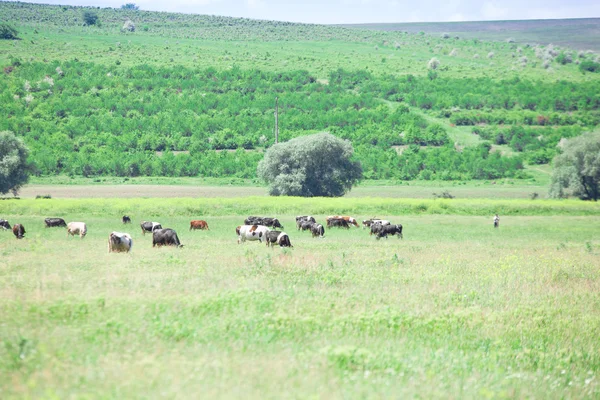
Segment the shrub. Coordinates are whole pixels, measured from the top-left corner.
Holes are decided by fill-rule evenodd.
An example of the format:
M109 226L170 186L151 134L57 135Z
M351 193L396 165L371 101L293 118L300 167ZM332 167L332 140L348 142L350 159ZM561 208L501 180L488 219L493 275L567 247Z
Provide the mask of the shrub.
M449 39L450 37L451 36L447 33L444 33L440 36L444 39Z
M430 70L434 70L438 68L440 66L440 62L437 58L433 57L435 58L431 58L428 63L428 67Z
M600 63L590 60L583 60L579 65L579 67L580 71L585 72L599 72L600 70Z
M135 30L135 25L131 20L127 20L124 24L122 28L123 31L130 32L134 32Z
M458 53L457 49L453 49L449 54L449 56L454 57L455 55L456 57Z
M11 40L19 39L18 38L18 31L12 26L8 24L4 23L0 23L0 39Z
M493 59L494 55L495 55L494 52L489 52L487 56L489 59Z
M122 4L121 9L132 10L139 10L139 6L138 6L134 3L127 3L123 5Z
M89 26L92 25L98 25L99 23L98 15L95 12L91 11L85 11L83 14L84 24Z
M26 163L29 152L23 141L15 136L11 131L2 131L0 135L0 195L10 191L16 196L19 188L28 181L31 167Z

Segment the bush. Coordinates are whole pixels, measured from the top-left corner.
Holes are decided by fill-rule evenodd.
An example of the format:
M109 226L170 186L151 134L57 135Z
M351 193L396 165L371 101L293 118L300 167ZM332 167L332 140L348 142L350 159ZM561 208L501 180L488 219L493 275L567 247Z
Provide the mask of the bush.
M8 24L4 23L0 23L0 39L11 40L19 39L18 38L18 31L12 26Z
M29 174L31 169L27 162L29 151L21 139L16 137L11 131L4 131L0 133L0 195L10 191L16 196L19 188L29 180Z
M580 63L579 66L580 71L585 72L599 72L600 70L600 63L595 62L591 60L585 60Z
M85 11L83 14L84 24L89 26L94 25L99 25L99 21L98 16L95 12L91 11Z
M135 30L135 25L131 20L127 20L124 24L122 28L123 31L130 32L134 32Z
M440 64L440 61L436 58L434 57L433 59L432 57L428 63L428 67L430 70L434 70L438 68Z
M123 5L122 4L121 9L132 10L139 10L139 6L138 6L134 3L127 3Z
M267 151L263 159L259 163L257 171L259 177L269 184L269 194L277 196L281 195L311 197L316 196L335 197L344 195L350 188L362 178L362 168L359 162L352 160L354 151L350 142L337 138L328 132L295 138L287 142L276 144Z

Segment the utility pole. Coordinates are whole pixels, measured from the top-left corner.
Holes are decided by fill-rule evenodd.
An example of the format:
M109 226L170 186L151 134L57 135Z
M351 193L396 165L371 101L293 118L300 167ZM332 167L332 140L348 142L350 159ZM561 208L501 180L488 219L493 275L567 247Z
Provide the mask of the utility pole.
M275 144L279 143L278 142L278 102L278 97L276 97L275 102L276 102L275 107Z

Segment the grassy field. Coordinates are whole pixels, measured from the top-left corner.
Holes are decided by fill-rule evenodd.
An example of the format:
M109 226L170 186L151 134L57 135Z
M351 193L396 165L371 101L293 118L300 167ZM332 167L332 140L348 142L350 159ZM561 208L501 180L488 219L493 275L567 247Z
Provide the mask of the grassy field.
M506 41L511 39L517 42L533 44L552 44L583 50L593 50L600 51L600 18L582 18L578 19L560 19L538 20L450 22L422 23L357 24L353 25L340 25L346 27L390 31L400 31L414 33L423 32L433 35L447 33L465 38L495 41Z
M208 398L376 398L387 397L454 398L590 398L600 397L600 315L599 210L596 204L576 202L545 202L549 213L570 215L538 216L521 201L509 201L519 213L501 212L501 228L494 229L483 199L458 202L474 215L433 215L391 206L379 215L404 225L404 239L375 240L363 229L328 231L322 240L295 231L292 223L296 208L315 213L321 222L326 212L320 200L250 198L236 209L234 200L205 200L204 214L189 206L189 199L3 201L0 205L1 215L28 228L25 240L16 241L10 232L0 232L0 398L197 398L199 393ZM278 214L290 235L294 249L269 249L255 242L236 245L234 229L248 213L259 214L281 201L289 212ZM142 236L136 221L151 218L178 230L184 249L152 248L150 236ZM44 229L43 217L51 214L89 223L86 239L67 239L64 229ZM135 243L131 254L108 254L106 239L111 230L130 231ZM364 204L378 204L376 200L338 199L330 207L361 210ZM188 232L190 218L206 218L212 231ZM124 227L120 222L121 208L130 210L135 225ZM373 217L370 209L355 214L357 218ZM435 201L419 200L427 206Z

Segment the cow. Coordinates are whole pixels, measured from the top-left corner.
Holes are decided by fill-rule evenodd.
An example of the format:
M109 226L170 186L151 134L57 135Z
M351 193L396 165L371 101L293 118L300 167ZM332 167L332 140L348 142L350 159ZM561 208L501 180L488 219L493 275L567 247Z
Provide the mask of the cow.
M146 232L152 232L157 229L162 229L162 228L161 224L157 222L153 222L143 221L140 225L144 236Z
M370 235L374 234L375 233L381 229L381 227L391 225L390 221L384 220L372 220L374 221L370 226Z
M390 221L373 218L368 220L363 220L362 225L363 223L363 229L365 228L369 228L373 225L372 224L378 223L382 225L390 225Z
M158 246L170 246L183 247L179 240L179 239L175 230L168 228L164 229L160 228L153 231L153 247Z
M67 226L65 220L61 218L47 218L43 221L45 222L45 226L46 228L51 227L65 227Z
M11 225L10 225L8 220L0 219L0 227L4 228L2 229L4 230L8 230L12 229Z
M24 235L26 232L23 225L21 224L15 224L12 228L13 233L17 239L21 239L25 236Z
M300 230L304 222L309 222L316 223L316 220L311 216L298 216L294 219L296 220L297 229Z
M207 222L203 220L193 220L191 221L190 222L190 231L199 229L202 230L209 230L209 228Z
M108 253L115 252L130 252L133 244L131 236L127 233L116 232L112 232L109 236L108 241Z
M276 218L267 217L263 217L249 216L249 217L245 219L244 224L247 225L259 225L276 228L280 228L283 229L283 227L280 223L280 221Z
M332 219L327 219L327 226L328 228L335 227L339 227L347 229L349 229L349 224L347 220L339 218L330 218Z
M285 232L277 231L272 230L266 233L265 237L267 246L273 246L277 244L281 247L293 247L290 242L289 237Z
M402 225L400 224L396 224L398 225L379 225L379 228L376 233L376 239L378 240L383 237L387 238L388 235L398 235L398 238L401 239L403 238L402 229Z
M236 232L238 236L238 244L247 241L245 240L252 241L257 241L262 242L262 240L266 240L266 233L270 231L270 229L264 226L258 225L244 225L236 227Z
M309 230L311 230L313 225L315 225L315 222L307 221L306 221L302 223L301 228L302 231Z
M122 218L122 223L125 224L130 224L131 222L131 220L129 216L125 215Z
M317 237L324 237L325 230L324 229L323 225L319 224L314 224L311 227L312 238L319 236Z
M339 219L343 219L344 220L349 224L351 224L358 228L359 227L358 223L355 218L354 218L350 216L341 216L338 215L334 216L328 216L326 219L328 226L329 224L329 220Z
M72 236L79 235L82 240L86 235L87 233L87 227L85 223L83 222L71 222L67 224L67 237Z

